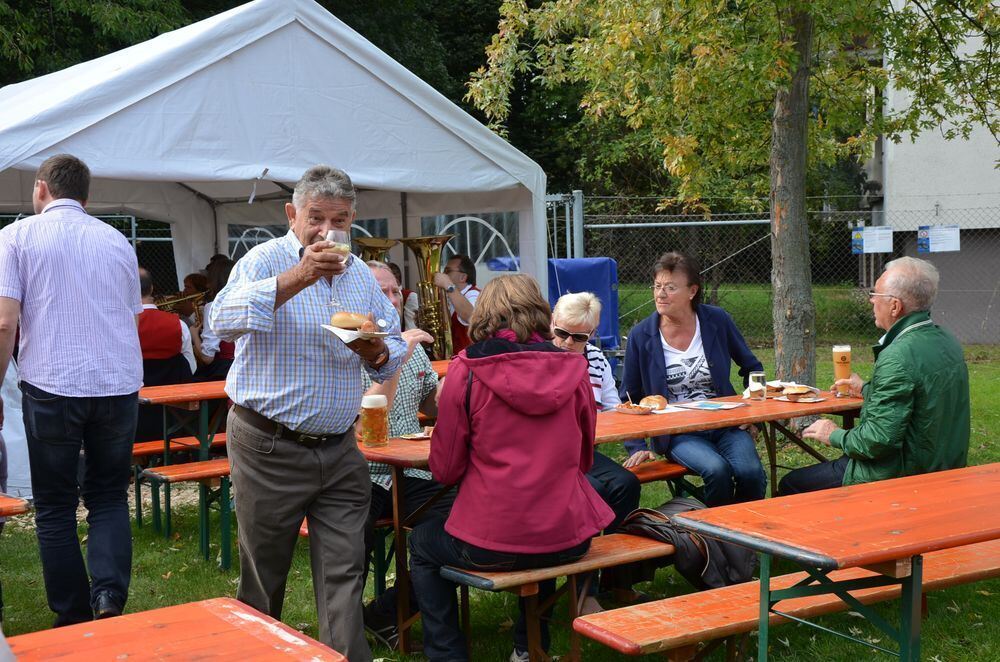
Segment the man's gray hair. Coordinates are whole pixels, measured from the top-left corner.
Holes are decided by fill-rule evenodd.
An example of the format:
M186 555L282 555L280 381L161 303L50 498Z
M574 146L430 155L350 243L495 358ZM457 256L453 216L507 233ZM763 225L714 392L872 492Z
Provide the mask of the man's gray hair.
M308 169L296 184L293 193L292 202L296 209L300 209L310 199L320 197L349 200L353 211L356 205L356 193L350 178L345 172L339 169L324 165L317 165Z
M931 262L911 257L902 257L886 263L884 272L887 276L886 281L886 293L896 296L903 302L907 312L925 311L930 309L936 298L939 282L939 273L937 269Z
M383 269L392 272L391 267L387 263L375 260L369 260L365 263L369 268L376 269Z

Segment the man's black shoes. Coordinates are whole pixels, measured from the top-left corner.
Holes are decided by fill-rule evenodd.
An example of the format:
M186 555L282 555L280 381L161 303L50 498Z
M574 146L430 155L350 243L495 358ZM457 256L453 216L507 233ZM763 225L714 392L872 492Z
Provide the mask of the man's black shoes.
M122 613L122 608L119 606L110 593L106 592L101 592L96 595L94 602L94 618L97 620L120 616Z

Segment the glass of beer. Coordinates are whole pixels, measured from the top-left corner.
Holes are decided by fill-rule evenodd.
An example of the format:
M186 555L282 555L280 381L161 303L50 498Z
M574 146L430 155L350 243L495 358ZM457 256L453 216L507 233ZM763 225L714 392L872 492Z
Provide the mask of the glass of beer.
M835 381L843 379L849 379L851 375L851 345L834 345L832 351ZM836 397L845 397L849 395L849 387L846 385L839 385L836 390Z
M385 395L367 395L362 398L360 417L356 434L365 447L378 447L388 445L389 432L388 410L387 399Z
M350 237L348 232L341 230L329 230L325 237L326 241L333 242L333 246L324 250L327 252L336 254L340 256L342 261L347 259L351 252ZM333 276L331 283L331 298L330 305L335 308L342 306L337 297L337 286L338 276Z
M749 380L748 384L749 390L749 400L762 401L766 400L766 374L762 371L754 371L749 374Z

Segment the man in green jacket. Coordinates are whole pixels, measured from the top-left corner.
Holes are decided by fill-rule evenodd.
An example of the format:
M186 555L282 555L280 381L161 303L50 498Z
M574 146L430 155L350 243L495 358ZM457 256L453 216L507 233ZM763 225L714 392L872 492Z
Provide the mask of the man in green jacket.
M962 467L966 465L970 434L970 406L968 372L961 346L950 332L932 322L929 311L937 292L939 274L932 263L908 256L889 262L870 294L876 325L887 332L873 348L875 363L871 381L865 384L856 373L834 384L848 386L852 396L864 398L859 426L845 431L828 419L819 419L803 431L803 436L843 450L842 458L792 471L781 480L777 493L785 495Z

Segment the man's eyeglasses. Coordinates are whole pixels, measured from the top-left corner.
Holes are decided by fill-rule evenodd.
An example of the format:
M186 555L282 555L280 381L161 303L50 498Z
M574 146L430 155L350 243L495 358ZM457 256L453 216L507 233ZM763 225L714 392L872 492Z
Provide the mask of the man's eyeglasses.
M451 268L446 268L443 273L447 274L455 272L460 272L463 270L459 269Z
M665 284L654 284L651 288L654 294L665 292L669 294L673 294L680 290L681 288L672 283Z
M583 343L588 341L593 333L585 333L579 332L575 333L567 331L559 327L553 327L554 334L560 339L564 340L571 338L578 343Z
M865 292L869 298L881 297L885 297L900 298L894 294L884 293L878 293L873 290L869 290Z

